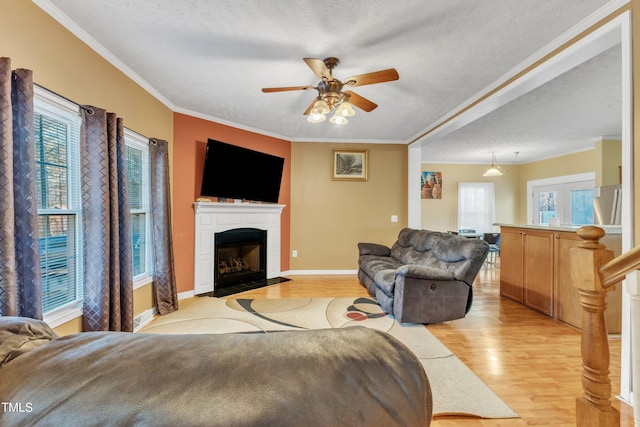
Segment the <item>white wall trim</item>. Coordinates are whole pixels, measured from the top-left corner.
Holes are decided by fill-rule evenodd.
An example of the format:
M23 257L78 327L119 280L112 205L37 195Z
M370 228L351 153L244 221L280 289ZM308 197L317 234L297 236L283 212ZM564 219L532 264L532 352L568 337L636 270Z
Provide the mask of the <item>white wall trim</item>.
M478 119L524 94L538 87L578 65L596 56L616 44L620 42L620 16L581 39L482 101L478 102L483 97L497 89L519 73L529 68L582 33L604 19L629 2L629 0L614 0L599 9L566 32L526 59L476 94L437 120L422 132L415 135L409 139L409 143L425 142L435 137L442 137ZM477 102L477 104L455 117L455 115Z
M411 144L408 148L408 208L408 227L416 229L422 228L422 200L420 194L420 178L422 171L422 148L420 144Z
M633 215L634 205L634 152L633 129L633 56L632 41L631 12L627 11L617 19L621 27L622 76L622 128L621 133L622 155L622 210L621 214L622 236L622 252L624 253L635 247ZM638 330L632 331L632 320L639 315L632 307L637 298L637 273L623 281L622 312L622 325L620 395L627 402L634 402L634 393L640 386L640 370L631 368L638 365L640 358L640 347L637 341L633 344L632 334L639 337ZM637 425L640 419L640 403L636 401L634 408L634 416Z
M150 323L154 318L157 313L157 307L152 307L152 308L144 311L134 318L134 333L140 330Z
M217 233L238 228L254 228L267 231L266 251L267 255L266 275L268 279L280 276L281 243L281 215L285 205L274 204L194 202L195 218L194 281L194 294L201 294L214 291L215 287L215 242Z
M192 289L191 291L187 291L178 293L178 300L186 299L195 297L195 293Z
M81 302L75 302L72 306L68 307L64 307L45 314L43 315L43 319L51 328L55 328L63 324L71 321L78 318L82 317L83 313L82 304Z
M534 187L550 185L554 185L584 181L595 181L596 177L595 171L577 174L553 177L535 180L527 181L527 202L526 206L527 212L527 224L533 224L534 217L533 216L534 203L533 196L533 191Z

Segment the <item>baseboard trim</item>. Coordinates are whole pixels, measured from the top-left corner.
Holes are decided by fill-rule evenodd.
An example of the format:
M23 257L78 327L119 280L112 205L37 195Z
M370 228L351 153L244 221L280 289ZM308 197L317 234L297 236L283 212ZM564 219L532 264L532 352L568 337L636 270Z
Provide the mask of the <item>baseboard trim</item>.
M194 290L190 290L192 291L187 291L178 293L178 300L193 298L195 295Z
M152 308L144 311L134 318L134 332L137 332L152 321L157 313L157 309L155 306Z

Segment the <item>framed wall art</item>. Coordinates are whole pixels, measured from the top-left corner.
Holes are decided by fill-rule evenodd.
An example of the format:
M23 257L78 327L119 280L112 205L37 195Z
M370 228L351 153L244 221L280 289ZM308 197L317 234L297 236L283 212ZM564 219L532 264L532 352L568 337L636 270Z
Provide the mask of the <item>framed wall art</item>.
M359 150L333 149L332 174L332 179L335 180L358 181L366 181L368 172L368 150Z
M442 172L422 172L421 179L421 199L442 199Z

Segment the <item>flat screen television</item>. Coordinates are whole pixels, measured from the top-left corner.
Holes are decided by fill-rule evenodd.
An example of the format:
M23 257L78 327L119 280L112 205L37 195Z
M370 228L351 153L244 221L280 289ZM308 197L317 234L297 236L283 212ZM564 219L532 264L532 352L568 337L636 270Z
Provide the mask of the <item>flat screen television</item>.
M284 158L218 141L212 139L208 139L201 190L201 195L222 198L230 198L274 203L278 203L284 163Z

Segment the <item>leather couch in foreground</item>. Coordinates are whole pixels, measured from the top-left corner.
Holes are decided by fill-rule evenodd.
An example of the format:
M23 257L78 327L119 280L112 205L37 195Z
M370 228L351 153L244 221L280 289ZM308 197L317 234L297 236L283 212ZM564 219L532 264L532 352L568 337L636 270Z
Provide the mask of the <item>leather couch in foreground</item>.
M480 239L471 239L448 233L434 231L405 228L400 231L397 240L391 248L377 243L359 243L359 263L358 278L372 296L376 298L382 309L393 316L400 322L406 322L428 324L463 318L470 309L473 297L472 284L484 262L489 249L488 243Z
M430 424L432 409L431 389L421 363L402 343L386 333L362 327L340 329L238 334L162 335L110 332L91 332L59 337L43 321L14 317L0 317L0 425L6 426L226 426L425 426Z

